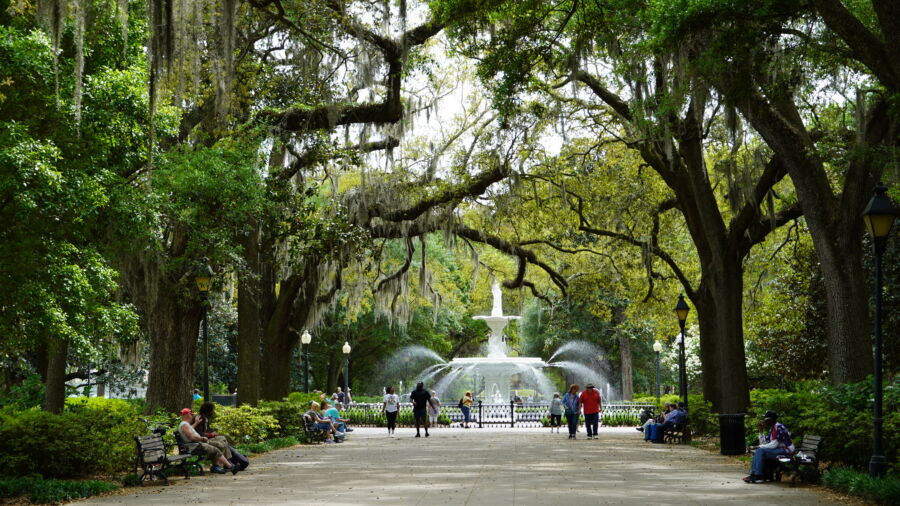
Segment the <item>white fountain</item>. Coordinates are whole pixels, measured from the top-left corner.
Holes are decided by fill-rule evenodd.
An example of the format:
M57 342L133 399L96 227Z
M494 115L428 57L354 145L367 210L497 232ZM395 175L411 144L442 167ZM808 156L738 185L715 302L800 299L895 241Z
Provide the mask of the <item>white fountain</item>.
M466 357L453 359L450 363L451 369L460 369L480 375L484 378L485 393L488 397L489 402L498 403L507 402L511 399L510 392L510 379L514 374L523 373L530 373L538 383L547 382L546 378L539 370L547 365L543 360L537 357L508 357L508 348L503 338L503 331L510 321L520 319L520 316L504 315L502 304L502 292L499 283L495 282L492 286L493 302L491 314L487 315L474 316L473 319L484 320L490 328L490 334L487 347L487 357ZM535 385L542 388L546 385Z

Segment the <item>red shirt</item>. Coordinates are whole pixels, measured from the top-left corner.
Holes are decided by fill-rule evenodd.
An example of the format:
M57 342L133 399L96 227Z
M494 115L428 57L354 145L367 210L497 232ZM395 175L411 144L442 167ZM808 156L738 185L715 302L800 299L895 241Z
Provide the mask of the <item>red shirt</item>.
M582 405L584 414L592 414L600 412L601 402L601 397L599 391L596 389L587 389L580 394L579 403Z

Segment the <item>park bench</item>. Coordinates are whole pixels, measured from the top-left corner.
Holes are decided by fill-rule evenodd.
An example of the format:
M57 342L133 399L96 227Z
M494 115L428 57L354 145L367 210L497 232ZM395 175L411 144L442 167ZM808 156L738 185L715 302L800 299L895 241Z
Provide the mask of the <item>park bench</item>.
M777 458L777 463L774 473L774 477L775 481L780 481L783 474L786 473L791 474L791 485L795 486L798 479L800 479L808 473L811 473L814 479L810 481L817 481L819 476L819 453L823 439L821 436L813 435L805 435L798 448L793 455L789 456L785 455Z
M317 427L309 415L304 415L304 430L307 441L314 442L324 442L327 438L327 432Z
M206 456L199 443L188 440L184 437L180 430L176 429L173 433L174 438L178 447L179 456L185 456L185 467L197 469L199 475L203 476L203 462L206 461L212 465L212 461Z
M663 434L665 442L671 444L683 444L686 440L686 435L690 429L688 422L683 424L676 424L672 427L665 429Z
M179 467L187 479L191 478L187 466L190 455L170 455L161 435L154 434L152 435L135 437L137 452L137 463L143 472L139 479L142 486L146 477L154 478L158 477L162 479L165 485L168 485L166 469Z

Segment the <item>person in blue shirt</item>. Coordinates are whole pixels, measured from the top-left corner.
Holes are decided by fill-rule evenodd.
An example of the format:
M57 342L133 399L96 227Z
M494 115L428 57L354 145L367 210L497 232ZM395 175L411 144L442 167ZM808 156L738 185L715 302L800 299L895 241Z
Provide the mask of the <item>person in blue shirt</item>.
M193 399L194 401L202 399L202 397L199 392L199 389L194 389L193 395Z
M569 433L569 439L576 439L576 434L580 415L579 394L580 387L576 384L572 384L563 399L563 406L567 421Z
M328 401L322 401L323 417L331 419L333 424L342 432L351 432L354 430L348 427L349 419L341 418L340 414L336 406L330 406Z
M687 416L683 402L679 402L676 409L672 411L665 417L665 421L661 424L654 424L652 431L652 442L655 443L660 444L664 443L664 431L678 424L683 424L687 422Z

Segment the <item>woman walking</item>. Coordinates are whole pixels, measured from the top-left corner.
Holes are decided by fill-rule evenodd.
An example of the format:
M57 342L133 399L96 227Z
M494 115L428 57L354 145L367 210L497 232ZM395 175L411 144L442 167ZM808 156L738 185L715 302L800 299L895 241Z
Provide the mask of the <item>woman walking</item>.
M387 426L389 434L389 437L393 437L396 426L396 422L399 410L399 403L400 401L399 396L394 393L394 388L390 386L386 388L386 393L384 396L383 409L383 413L385 413L387 420Z
M578 393L580 388L577 384L572 384L563 399L563 403L565 414L567 419L569 434L569 439L576 439L576 433L578 426L579 418L580 414L579 397Z
M549 407L550 417L550 422L551 434L555 427L558 434L561 426L561 421L563 410L563 403L559 393L554 393L554 394Z
M473 403L472 392L466 391L464 397L460 400L460 404L459 406L462 412L464 420L464 428L469 428L470 414L471 406Z
M431 391L431 397L428 404L428 412L430 425L433 427L437 424L441 408L441 403L436 391Z

